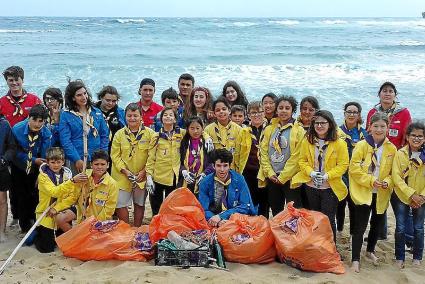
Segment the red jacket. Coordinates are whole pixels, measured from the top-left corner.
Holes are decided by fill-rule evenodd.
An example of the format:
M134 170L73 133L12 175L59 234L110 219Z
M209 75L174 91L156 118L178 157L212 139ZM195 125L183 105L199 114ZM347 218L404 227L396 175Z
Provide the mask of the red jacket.
M142 115L143 121L144 126L149 127L153 124L154 119L157 114L158 113L162 111L163 107L158 104L154 102L152 102L147 111L143 110L142 106L140 101L139 100L138 104L142 111Z
M19 122L25 120L29 116L29 112L32 107L37 104L41 104L42 102L35 94L29 93L24 94L27 96L24 101L19 103L21 108L22 112L17 111L15 105L10 102L7 96L13 96L8 94L0 98L0 113L3 114L8 121L11 127L12 127Z
M399 149L405 144L405 134L407 127L412 121L410 113L407 108L401 107L397 105L393 113L390 117L389 129L387 135L388 139ZM367 116L367 129L369 132L370 121L371 117L379 110L380 104L371 109Z

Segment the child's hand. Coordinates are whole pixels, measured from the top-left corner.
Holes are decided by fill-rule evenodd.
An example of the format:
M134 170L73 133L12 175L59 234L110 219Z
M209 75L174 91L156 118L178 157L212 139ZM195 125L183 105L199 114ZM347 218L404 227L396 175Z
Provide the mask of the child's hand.
M34 162L36 166L40 166L42 164L46 162L46 160L42 158L36 158Z
M83 160L79 160L75 162L75 166L78 172L82 172L84 166L84 162Z
M143 169L137 174L136 178L136 182L140 183L141 182L145 180L146 178L146 173L145 169Z
M413 194L411 197L411 200L413 204L413 207L411 203L412 208L417 208L421 207L424 201L423 197L417 194Z
M382 187L383 189L387 189L388 187L388 183L386 182L382 182Z
M76 183L84 183L88 181L88 176L84 173L81 173L77 174L77 175L73 177L73 181Z
M373 184L373 187L376 188L381 188L383 186L382 182L378 181L380 180L375 180Z
M121 169L121 173L122 173L128 177L133 176L133 174L127 169Z

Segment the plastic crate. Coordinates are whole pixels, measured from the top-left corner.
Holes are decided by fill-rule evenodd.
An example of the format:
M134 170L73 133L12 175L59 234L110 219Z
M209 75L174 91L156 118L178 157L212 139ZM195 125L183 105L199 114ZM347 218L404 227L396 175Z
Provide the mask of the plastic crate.
M167 266L190 267L208 267L210 262L209 258L210 256L210 246L203 246L197 249L192 250L166 249L159 247L161 246L155 245L155 265L162 266Z

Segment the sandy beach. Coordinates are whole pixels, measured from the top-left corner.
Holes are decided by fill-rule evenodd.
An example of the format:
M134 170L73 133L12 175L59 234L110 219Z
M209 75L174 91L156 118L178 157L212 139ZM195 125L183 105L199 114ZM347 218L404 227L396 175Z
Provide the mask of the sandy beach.
M229 272L208 268L193 268L185 269L170 267L156 267L153 260L146 263L125 261L91 261L83 262L75 259L64 257L58 249L53 253L41 254L33 247L25 247L21 248L4 273L0 278L1 283L140 283L191 283L195 282L218 283L354 283L424 283L425 271L425 266L415 267L411 265L411 254L406 253L406 268L400 271L394 263L394 237L390 234L387 241L379 241L377 247L377 254L380 259L380 265L376 267L364 257L361 263L361 273L355 273L350 270L350 262L351 256L348 233L348 226L345 226L343 236L338 239L337 246L344 259L346 273L342 275L336 275L328 273L314 273L301 271L277 262L265 265L228 263ZM18 228L8 226L8 242L0 244L0 264L8 257L22 237ZM388 214L389 232L393 232L395 225L394 216L390 207ZM150 207L147 203L147 211L144 223L149 223L151 214Z

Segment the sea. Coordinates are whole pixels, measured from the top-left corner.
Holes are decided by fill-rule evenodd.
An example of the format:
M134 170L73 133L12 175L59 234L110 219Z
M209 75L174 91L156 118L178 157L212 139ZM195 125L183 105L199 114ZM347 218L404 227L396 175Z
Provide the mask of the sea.
M351 101L360 101L365 113L378 102L377 92L384 81L391 81L397 86L399 102L410 110L414 119L425 119L425 19L418 18L148 18L138 18L0 17L0 70L12 65L22 66L25 71L25 88L41 96L44 90L51 85L64 90L68 79L83 79L93 96L105 85L114 85L122 95L120 106L137 100L140 80L147 76L156 80L156 93L155 100L159 102L162 91L170 87L177 88L177 81L180 74L189 73L195 77L195 85L209 87L215 96L219 95L225 82L232 79L239 83L250 101L259 99L268 92L295 96L298 100L307 95L317 96L322 109L331 110L338 122L342 121L344 103ZM0 94L5 94L8 88L3 80L0 84Z

